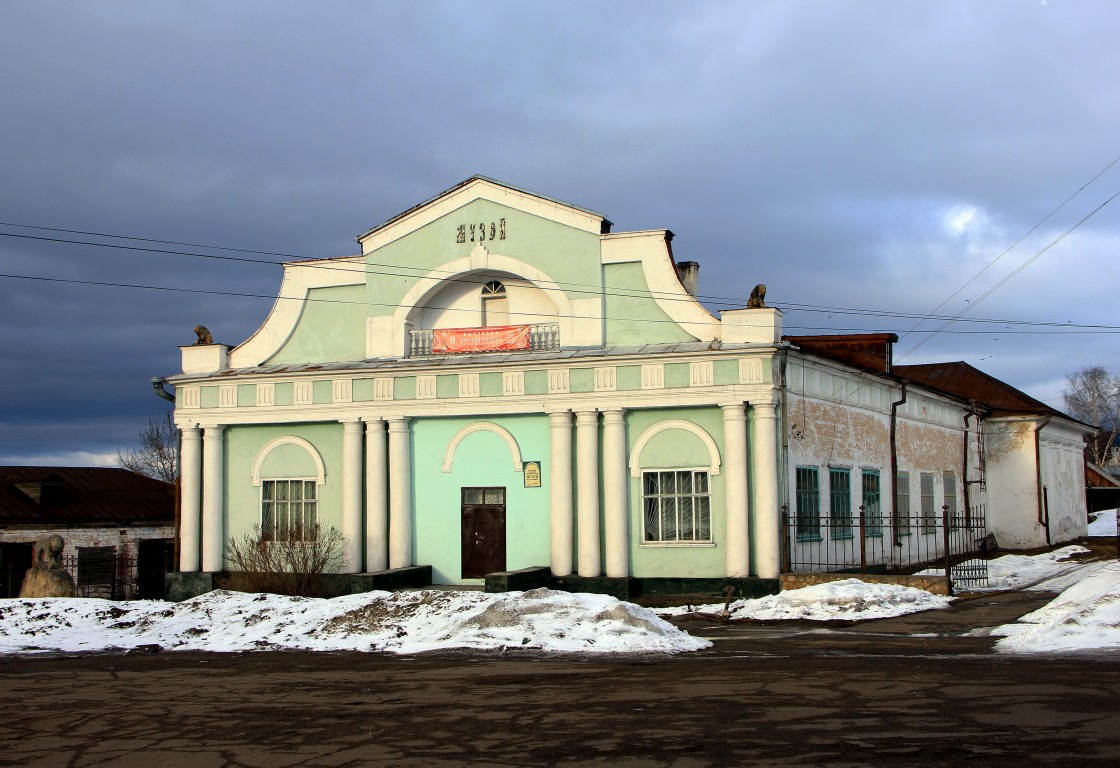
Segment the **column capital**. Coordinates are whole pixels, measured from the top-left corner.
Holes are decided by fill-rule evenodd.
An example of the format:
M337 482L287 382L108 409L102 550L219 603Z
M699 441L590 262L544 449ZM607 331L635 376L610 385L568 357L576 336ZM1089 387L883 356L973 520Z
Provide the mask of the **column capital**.
M751 403L752 411L755 419L776 419L776 406L771 402Z
M604 424L620 424L624 423L625 410L622 408L614 408L616 409L604 410L602 411Z
M388 418L388 431L399 433L408 431L408 427L409 417L398 416Z
M203 431L203 438L215 439L222 436L225 426L221 424L202 424L200 426Z
M731 403L718 403L723 412L723 417L724 421L745 421L746 417L746 410L744 402L738 401Z
M347 416L347 417L338 418L338 422L342 424L347 426L352 425L356 425L361 424L361 417L357 416Z
M554 428L570 428L572 421L572 412L569 410L564 410L560 411L553 411L548 413L550 421L550 425Z
M593 424L597 425L599 413L597 410L592 409L590 410L583 410L575 411L576 420L577 424L586 426Z
M179 428L182 433L182 438L185 440L197 440L201 439L201 428L196 424L185 426Z
M369 415L359 417L361 421L371 426L380 425L384 425L386 422L384 418L380 416L375 416Z

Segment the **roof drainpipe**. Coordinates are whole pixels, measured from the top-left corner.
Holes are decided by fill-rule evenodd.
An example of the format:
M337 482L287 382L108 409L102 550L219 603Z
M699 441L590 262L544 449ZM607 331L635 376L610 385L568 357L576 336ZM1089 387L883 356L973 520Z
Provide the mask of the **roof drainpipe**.
M176 401L175 395L165 390L165 378L161 377L152 377L151 381L155 394L161 398L173 403Z
M898 470L897 445L896 439L897 435L897 408L907 402L907 389L906 380L901 380L901 394L900 399L891 403L890 425L889 432L891 468L891 485L892 491L891 508L892 526L894 533L894 543L895 547L901 547L902 543L899 532L899 522L897 504L897 487L896 489Z
M783 509L787 507L790 496L789 491L789 437L787 399L787 369L789 345L783 342L779 349L780 393L779 413L781 434L781 452L779 464L782 475L782 480L778 485L781 496L779 506ZM783 571L788 569L789 550L787 545L782 547L782 565ZM782 542L786 541L788 534L788 528L783 531Z
M1038 521L1045 529L1046 544L1051 546L1051 535L1048 510L1044 500L1044 493L1041 462L1040 439L1040 433L1052 419L1052 415L1045 415L1034 430L1035 442L1036 477L1036 493L1038 512Z

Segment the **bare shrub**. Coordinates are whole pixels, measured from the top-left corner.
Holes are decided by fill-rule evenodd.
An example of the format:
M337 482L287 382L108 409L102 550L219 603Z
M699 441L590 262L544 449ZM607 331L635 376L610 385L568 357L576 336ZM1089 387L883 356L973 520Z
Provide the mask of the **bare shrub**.
M323 575L337 571L341 563L344 539L340 531L333 527L323 529L317 525L306 528L296 526L273 531L265 535L258 524L252 531L229 539L228 550L230 571L218 580L218 587L235 591L310 597L322 596L323 590Z

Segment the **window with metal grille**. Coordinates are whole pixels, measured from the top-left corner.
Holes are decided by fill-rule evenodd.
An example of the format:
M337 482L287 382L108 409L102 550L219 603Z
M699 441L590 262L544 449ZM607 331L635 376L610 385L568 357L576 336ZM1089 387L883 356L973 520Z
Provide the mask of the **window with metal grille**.
M921 527L923 533L933 533L936 529L936 514L934 494L934 475L930 473L920 473L921 508Z
M853 538L851 508L850 471L845 468L829 468L830 521L830 531L832 539L848 539Z
M895 515L898 535L907 535L911 534L909 472L898 472L896 476L895 489Z
M643 477L644 542L661 542L711 542L711 524L708 471L689 470L644 471Z
M262 536L266 540L286 539L297 540L304 540L312 537L317 523L316 481L305 479L262 480L261 523Z
M880 475L878 470L862 470L862 499L865 537L882 537L882 524L880 494Z
M796 495L797 535L798 541L817 541L821 540L820 531L820 512L818 467L796 467Z

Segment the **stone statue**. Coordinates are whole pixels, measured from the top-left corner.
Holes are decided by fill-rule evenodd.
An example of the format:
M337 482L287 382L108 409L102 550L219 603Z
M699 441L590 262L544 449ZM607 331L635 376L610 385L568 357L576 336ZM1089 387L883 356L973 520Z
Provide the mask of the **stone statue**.
M214 343L210 331L204 326L200 325L196 325L193 330L197 336L197 340L194 345L211 345Z
M746 305L747 309L765 308L766 285L758 283L752 291Z
M61 556L65 545L62 537L57 534L41 536L34 544L32 566L27 572L23 582L19 597L24 598L63 597L76 597L76 587L73 579L62 565Z

